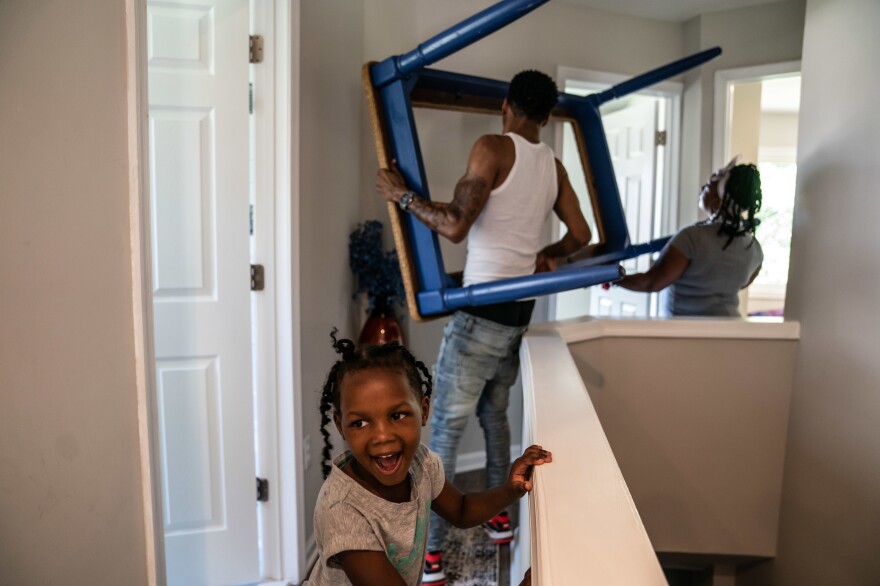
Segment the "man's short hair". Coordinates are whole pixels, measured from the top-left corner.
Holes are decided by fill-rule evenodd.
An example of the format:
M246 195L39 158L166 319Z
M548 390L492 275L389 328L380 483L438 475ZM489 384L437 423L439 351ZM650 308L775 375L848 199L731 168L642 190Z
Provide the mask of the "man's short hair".
M543 72L532 70L525 70L516 74L510 82L507 97L508 103L519 113L531 120L540 123L547 119L558 100L558 89L553 79Z

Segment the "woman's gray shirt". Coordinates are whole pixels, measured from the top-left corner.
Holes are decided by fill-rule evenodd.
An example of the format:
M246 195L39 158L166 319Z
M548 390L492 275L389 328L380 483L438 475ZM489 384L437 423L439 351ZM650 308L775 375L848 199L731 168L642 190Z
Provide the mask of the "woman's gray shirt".
M661 302L663 316L740 316L738 293L763 262L763 251L757 239L751 233L734 237L725 250L729 235L719 233L719 223L699 223L680 230L667 245L675 247L691 261L682 275L675 283L664 290Z

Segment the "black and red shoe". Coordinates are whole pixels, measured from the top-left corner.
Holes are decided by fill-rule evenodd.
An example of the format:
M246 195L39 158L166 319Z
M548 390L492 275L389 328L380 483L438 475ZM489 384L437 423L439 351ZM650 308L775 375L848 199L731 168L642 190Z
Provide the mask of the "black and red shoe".
M507 512L503 511L497 515L488 522L482 525L483 528L495 544L502 544L511 542L513 539L513 533L511 529L509 516Z
M442 568L442 552L440 551L426 553L424 572L422 580L422 586L439 586L447 584L447 580Z

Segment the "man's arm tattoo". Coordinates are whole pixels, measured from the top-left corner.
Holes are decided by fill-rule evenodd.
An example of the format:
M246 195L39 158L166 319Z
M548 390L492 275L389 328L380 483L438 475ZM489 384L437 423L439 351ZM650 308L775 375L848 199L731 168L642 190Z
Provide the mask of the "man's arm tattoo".
M487 190L487 182L481 178L462 179L456 186L456 191L453 201L448 203L430 201L422 198L414 202L410 209L417 218L433 230L442 233L444 227L453 227L464 221L469 228L484 204L484 195Z

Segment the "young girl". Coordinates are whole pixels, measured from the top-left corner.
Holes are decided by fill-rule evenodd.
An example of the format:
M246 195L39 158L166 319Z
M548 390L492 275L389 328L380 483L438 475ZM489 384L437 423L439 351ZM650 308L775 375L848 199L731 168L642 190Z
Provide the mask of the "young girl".
M487 491L464 495L445 479L440 458L420 443L421 429L427 422L432 383L428 368L397 343L356 349L351 340L339 339L332 333L335 349L342 357L330 370L321 398L322 432L325 440L323 470L326 479L318 498L314 519L319 558L306 585L417 585L421 582L430 509L457 527L474 527L484 522L531 490L531 468L552 461L551 453L532 445L512 465L507 483ZM331 417L349 449L328 465L331 447L326 427ZM531 584L528 575L523 585Z

